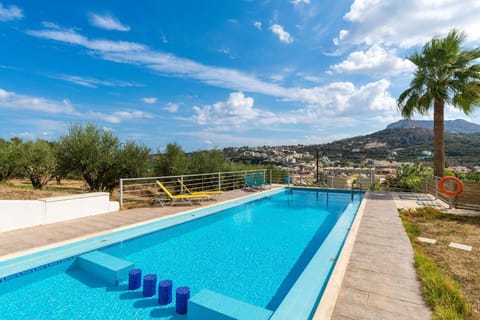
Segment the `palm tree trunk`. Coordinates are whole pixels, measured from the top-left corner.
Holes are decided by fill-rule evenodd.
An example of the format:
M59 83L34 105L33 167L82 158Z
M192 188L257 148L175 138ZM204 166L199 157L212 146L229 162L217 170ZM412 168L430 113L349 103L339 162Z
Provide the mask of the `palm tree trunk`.
M444 101L436 98L434 102L434 175L440 177L444 177L444 167L445 163L444 156Z

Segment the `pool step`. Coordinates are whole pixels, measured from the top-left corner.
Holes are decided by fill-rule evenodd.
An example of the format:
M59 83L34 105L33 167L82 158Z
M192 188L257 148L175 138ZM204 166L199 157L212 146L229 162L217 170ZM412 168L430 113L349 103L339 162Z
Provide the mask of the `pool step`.
M189 300L188 307L189 318L194 319L225 320L230 320L234 319L241 320L268 320L272 314L272 311L250 304L232 298L206 289L203 289Z
M135 267L133 263L121 259L104 253L99 251L93 251L80 256L77 259L76 266L81 269L103 280L112 285L117 286L120 281L127 278L129 270Z

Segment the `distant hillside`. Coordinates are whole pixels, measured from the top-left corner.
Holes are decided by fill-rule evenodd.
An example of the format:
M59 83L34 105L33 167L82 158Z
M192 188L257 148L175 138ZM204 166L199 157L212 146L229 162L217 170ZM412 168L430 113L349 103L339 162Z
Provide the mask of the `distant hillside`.
M317 147L322 155L326 155L330 160L347 161L353 161L357 162L366 159L388 159L400 161L417 161L423 156L428 155L428 151L433 153L433 130L424 128L415 128L391 127L368 135L349 138L322 145L303 146L303 150L308 151L314 154ZM446 158L452 164L460 164L469 165L480 164L480 133L471 133L467 134L446 132L445 137L445 146Z
M480 125L466 121L461 119L455 120L449 120L445 121L445 131L453 133L480 133ZM415 120L410 121L406 120L400 120L388 125L386 129L401 128L418 128L433 129L433 121Z

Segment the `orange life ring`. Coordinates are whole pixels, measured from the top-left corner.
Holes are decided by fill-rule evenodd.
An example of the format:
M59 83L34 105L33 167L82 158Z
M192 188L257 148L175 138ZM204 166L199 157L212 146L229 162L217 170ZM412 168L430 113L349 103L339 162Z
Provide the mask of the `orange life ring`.
M438 183L438 190L442 193L447 196L456 196L462 193L464 188L464 185L461 180L455 177L449 176L445 177L443 177ZM445 190L443 184L448 181L453 181L456 185L457 187L455 191L451 191Z

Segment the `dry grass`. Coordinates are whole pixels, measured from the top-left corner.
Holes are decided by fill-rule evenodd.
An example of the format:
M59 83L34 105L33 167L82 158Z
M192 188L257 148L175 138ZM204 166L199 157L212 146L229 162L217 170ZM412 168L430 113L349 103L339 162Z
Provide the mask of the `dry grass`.
M5 183L0 183L0 199L5 200L34 200L34 199L72 194L89 192L87 187L83 181L75 180L62 180L60 185L55 182L57 181L51 181L41 190L34 190L31 185L30 181L26 179L12 179Z
M446 214L432 208L423 208L415 210L402 211L402 217L404 220L404 224L411 237L413 246L421 251L429 258L434 261L440 272L454 279L460 286L462 292L472 308L472 312L466 319L480 320L480 217L465 217ZM451 248L448 246L450 242L454 242L472 246L473 250L469 252L462 250ZM417 236L436 239L437 243L433 245L424 243L417 240Z

